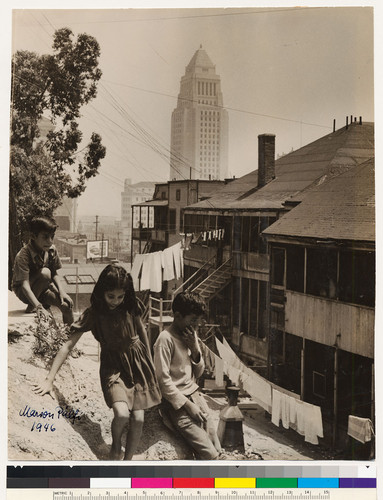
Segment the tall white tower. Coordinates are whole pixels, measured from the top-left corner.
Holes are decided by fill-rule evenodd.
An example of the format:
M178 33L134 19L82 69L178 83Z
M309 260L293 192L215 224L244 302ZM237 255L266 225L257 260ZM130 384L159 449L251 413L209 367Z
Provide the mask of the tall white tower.
M179 179L224 179L228 174L228 113L223 107L220 76L216 74L215 67L201 45L192 58L185 70L185 74L181 79L177 105L172 114L171 133L170 180Z

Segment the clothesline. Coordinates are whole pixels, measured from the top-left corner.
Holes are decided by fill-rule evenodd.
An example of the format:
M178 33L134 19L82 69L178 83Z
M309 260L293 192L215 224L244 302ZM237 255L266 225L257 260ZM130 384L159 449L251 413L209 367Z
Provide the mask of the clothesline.
M163 281L168 281L174 279L180 279L183 275L183 246L181 241L161 251L143 254L136 254L134 260L131 270L131 274L133 281L134 288L138 291L149 290L153 292L161 292Z
M281 420L284 428L292 428L305 437L305 441L318 445L318 437L323 437L323 429L321 408L298 399L297 395L275 385L252 370L244 364L231 348L224 337L222 343L215 337L216 346L219 356L209 349L203 342L203 354L218 386L223 386L223 374L227 375L232 383L247 392L255 402L271 414L271 420L274 425L279 426Z

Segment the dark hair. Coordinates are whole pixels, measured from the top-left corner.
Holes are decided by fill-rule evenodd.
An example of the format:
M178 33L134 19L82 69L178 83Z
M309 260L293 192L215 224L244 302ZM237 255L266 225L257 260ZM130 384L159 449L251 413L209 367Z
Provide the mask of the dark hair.
M104 293L111 290L120 289L125 290L125 294L123 302L118 307L119 310L124 310L136 315L140 313L140 310L134 289L132 277L121 265L111 264L105 267L101 273L91 295L91 306L97 311L106 311L106 305L104 297Z
M32 219L29 225L29 229L32 236L37 236L40 232L45 231L51 233L55 233L58 226L54 219L46 216L39 216L41 217L36 217Z
M189 292L181 292L175 296L172 305L172 309L173 313L179 312L183 316L187 315L192 314L199 316L206 314L206 307L205 303L201 297L197 293Z

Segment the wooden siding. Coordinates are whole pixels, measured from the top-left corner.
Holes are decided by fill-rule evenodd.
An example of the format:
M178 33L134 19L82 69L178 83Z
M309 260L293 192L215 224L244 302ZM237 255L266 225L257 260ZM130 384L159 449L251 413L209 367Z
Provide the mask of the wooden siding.
M286 332L332 347L336 341L339 348L349 352L370 358L374 358L374 324L375 316L374 309L362 306L352 305L312 296L286 290L285 319Z

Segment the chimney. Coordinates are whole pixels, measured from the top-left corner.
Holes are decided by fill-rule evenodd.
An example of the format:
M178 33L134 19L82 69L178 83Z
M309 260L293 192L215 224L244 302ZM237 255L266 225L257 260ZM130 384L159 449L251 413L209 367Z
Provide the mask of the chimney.
M258 136L258 188L262 187L269 183L271 180L275 178L275 135L271 134L262 134Z

